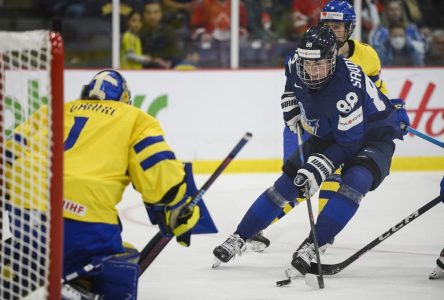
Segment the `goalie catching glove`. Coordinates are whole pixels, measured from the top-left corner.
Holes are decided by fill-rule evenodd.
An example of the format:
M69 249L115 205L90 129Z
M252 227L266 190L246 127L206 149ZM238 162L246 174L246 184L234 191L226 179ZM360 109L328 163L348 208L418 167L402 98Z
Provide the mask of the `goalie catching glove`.
M335 168L333 162L322 154L316 153L309 157L307 161L303 167L299 169L296 176L294 180L294 184L302 190L307 198L304 187L307 183L308 185L310 196L314 195L319 189L320 184L329 176L334 172Z
M296 133L297 133L297 124L301 119L301 111L296 99L296 98L292 92L284 92L284 93L281 97L281 106L283 113L283 117L286 125L290 130L291 132Z

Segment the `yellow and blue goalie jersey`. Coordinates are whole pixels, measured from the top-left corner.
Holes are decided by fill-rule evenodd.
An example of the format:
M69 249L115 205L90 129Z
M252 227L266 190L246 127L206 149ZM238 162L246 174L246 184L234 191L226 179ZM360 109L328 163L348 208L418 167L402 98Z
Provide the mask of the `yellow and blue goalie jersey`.
M386 95L388 95L388 91L385 82L384 83L380 77L381 69L381 63L377 53L372 47L364 43L360 42L356 40L351 39L347 41L349 46L349 55L348 59L358 66L360 66L364 73L374 82L376 86L380 91Z
M48 135L49 129L48 118L48 106L43 106L22 124L16 128L12 135L7 139L5 153L6 158L5 171L8 203L14 207L43 211L48 209L50 170L50 145Z
M184 181L185 173L182 162L177 160L173 152L164 139L164 133L157 120L135 107L117 101L87 100L77 100L65 104L64 137L64 218L85 222L94 222L112 224L118 224L117 212L115 206L121 199L125 188L130 182L142 195L145 204L174 205L184 197L186 189L186 185ZM25 140L30 131L28 121L17 128L16 133L21 135Z
M116 101L78 100L65 104L65 111L64 174L65 194L64 216L75 220L92 222L117 223L117 214L115 206L121 199L125 187L131 182L142 195L144 202L148 204L155 204L174 205L185 195L186 187L184 180L185 174L182 163L176 159L174 154L164 139L164 133L157 120L135 107Z

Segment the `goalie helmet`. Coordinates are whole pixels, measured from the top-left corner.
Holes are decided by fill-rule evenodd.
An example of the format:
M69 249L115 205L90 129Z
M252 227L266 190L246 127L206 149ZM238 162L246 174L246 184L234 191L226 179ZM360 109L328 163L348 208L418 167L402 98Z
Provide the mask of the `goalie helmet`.
M338 54L335 33L327 26L322 26L318 25L310 28L305 32L300 42L297 52L298 56L296 60L296 64L297 74L307 87L314 90L319 89L328 81L333 74L336 66L337 52Z
M346 39L342 42L340 46L345 43L345 41L349 39L355 27L356 23L356 15L354 10L351 4L345 1L332 0L324 7L320 15L320 24L325 26L325 22L340 22L345 24L345 28L347 32Z
M114 70L102 70L93 77L89 84L85 85L84 86L81 93L81 99L100 100L108 100L117 101L129 104L131 104L131 97L129 89L125 79L120 73Z

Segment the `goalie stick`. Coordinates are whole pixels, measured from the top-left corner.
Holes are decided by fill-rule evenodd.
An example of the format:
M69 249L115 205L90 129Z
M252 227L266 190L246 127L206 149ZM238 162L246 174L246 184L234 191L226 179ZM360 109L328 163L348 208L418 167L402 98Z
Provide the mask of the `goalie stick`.
M188 204L188 208L191 208L198 204L207 190L214 182L225 169L234 158L251 138L253 134L246 132L245 134L237 144L228 155L221 163L210 177L204 184L201 188L193 198L191 202ZM140 257L138 262L140 269L140 277L159 254L170 241L174 236L163 236L160 230L149 242L140 253Z
M405 226L435 206L442 201L441 197L439 196L434 199L423 206L389 229L364 247L351 256L345 260L339 263L335 264L322 264L322 275L334 275L340 272L363 255L370 250L391 236ZM319 266L315 263L311 263L311 267L309 273L314 274L318 274L318 268Z

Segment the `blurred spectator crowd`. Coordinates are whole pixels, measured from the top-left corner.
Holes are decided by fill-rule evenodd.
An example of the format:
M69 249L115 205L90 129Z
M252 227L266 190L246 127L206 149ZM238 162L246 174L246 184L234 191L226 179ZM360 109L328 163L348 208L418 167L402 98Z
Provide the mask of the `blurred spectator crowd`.
M230 67L230 46L231 0L120 0L121 67L128 69L154 68L163 69L225 68ZM361 40L372 45L379 55L383 66L444 66L444 0L362 0L362 33ZM0 0L0 30L26 30L51 28L51 19L60 19L61 31L65 41L65 58L67 67L107 67L111 65L111 28L112 0ZM252 68L281 67L286 57L293 52L305 30L319 21L320 12L328 0L239 0L239 67Z

